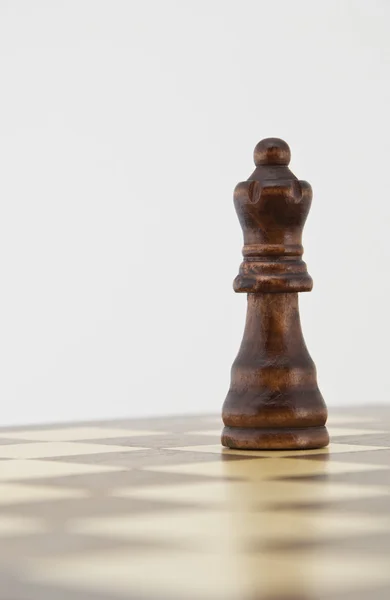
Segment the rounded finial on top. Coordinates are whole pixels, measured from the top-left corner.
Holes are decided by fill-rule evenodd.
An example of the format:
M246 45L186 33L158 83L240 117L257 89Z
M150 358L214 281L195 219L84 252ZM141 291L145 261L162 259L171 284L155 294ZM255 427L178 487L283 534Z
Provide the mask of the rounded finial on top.
M277 138L265 138L256 145L254 152L254 161L256 166L261 166L268 165L272 166L281 165L286 166L289 164L291 157L290 149L287 143L281 139Z

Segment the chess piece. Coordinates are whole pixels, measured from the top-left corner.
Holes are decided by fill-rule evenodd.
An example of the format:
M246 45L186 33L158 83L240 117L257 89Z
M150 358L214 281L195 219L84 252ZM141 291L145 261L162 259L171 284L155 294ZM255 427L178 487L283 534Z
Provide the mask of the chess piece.
M285 141L275 138L268 138L258 143L254 152L255 169L248 180L237 185L234 194L235 206L244 235L243 261L234 283L235 292L247 293L247 316L243 340L238 355L233 364L231 374L231 386L223 406L223 423L222 444L227 447L241 449L301 449L318 448L328 445L329 437L326 429L327 409L317 385L316 369L306 347L301 330L298 302L298 292L312 291L312 280L302 259L303 249L301 243L303 227L311 205L312 189L308 182L297 179L289 169L290 149Z

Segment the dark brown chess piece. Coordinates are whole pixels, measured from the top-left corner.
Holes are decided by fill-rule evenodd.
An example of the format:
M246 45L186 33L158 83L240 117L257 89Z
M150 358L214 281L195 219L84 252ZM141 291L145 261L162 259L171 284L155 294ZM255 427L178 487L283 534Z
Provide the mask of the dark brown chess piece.
M316 368L308 352L302 335L298 303L298 292L311 291L312 280L302 259L303 250L301 242L303 227L311 205L312 189L308 183L297 179L289 169L290 149L285 141L275 138L268 138L257 144L254 152L255 170L247 181L237 184L234 195L235 207L244 233L243 261L234 283L234 291L247 293L248 305L244 337L237 357L232 366L230 389L223 406L223 423L222 444L230 448L247 449L306 449L326 446L330 440L326 429L327 409L317 385Z

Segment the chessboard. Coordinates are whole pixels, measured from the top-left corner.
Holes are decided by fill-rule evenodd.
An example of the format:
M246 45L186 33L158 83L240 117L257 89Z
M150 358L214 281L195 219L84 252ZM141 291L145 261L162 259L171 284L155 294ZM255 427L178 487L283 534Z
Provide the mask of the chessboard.
M390 408L330 410L329 429L332 444L326 449L302 451L245 451L224 449L220 444L221 420L216 415L69 424L0 430L0 599L5 600L367 600L388 600L390 596Z

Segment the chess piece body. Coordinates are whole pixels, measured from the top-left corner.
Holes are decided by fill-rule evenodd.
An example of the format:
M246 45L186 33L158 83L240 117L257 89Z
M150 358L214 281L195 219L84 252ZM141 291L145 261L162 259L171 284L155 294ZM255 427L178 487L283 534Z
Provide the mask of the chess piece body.
M256 169L247 181L237 184L234 195L235 207L244 233L243 261L234 283L235 292L247 293L248 300L246 324L242 343L231 372L231 385L223 407L223 422L222 445L242 449L306 449L326 446L330 440L326 429L327 409L317 384L316 367L307 350L302 333L299 314L298 293L312 290L312 280L302 259L302 230L311 205L312 195L311 187L307 182L298 180L289 169L290 149L284 141L274 138L269 138L257 144L254 154Z

